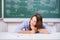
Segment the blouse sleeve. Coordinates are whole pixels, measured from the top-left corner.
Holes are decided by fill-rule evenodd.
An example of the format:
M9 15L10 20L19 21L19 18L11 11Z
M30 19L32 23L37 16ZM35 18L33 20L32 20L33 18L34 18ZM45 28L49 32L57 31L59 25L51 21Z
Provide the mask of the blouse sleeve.
M46 25L43 25L44 27L48 32L50 34L52 31L50 27Z
M20 26L16 28L15 32L19 32L21 30L25 30L26 28L26 26L27 28L29 24L29 20L25 20L21 25L20 23Z

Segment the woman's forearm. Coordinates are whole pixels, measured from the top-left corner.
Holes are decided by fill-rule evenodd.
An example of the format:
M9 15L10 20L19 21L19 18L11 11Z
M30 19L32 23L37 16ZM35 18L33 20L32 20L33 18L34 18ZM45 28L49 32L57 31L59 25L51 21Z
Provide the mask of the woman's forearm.
M48 34L48 31L45 29L39 29L41 30L37 30L40 32L46 34Z
M34 34L36 32L32 31L28 31L22 30L19 32L17 33L26 34Z

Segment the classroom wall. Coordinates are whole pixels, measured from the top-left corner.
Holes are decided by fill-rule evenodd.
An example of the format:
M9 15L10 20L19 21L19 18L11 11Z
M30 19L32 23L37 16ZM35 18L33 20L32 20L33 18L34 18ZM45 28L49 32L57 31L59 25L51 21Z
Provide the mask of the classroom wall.
M0 20L0 32L7 32L7 23L5 23L1 18Z
M4 22L1 18L0 23L0 32L14 32L15 30L22 22ZM53 33L54 33L59 30L60 30L59 27L60 29L59 25L60 27L60 22L52 23L54 22L44 22L44 24L45 24L49 27L51 28L52 32ZM56 28L57 28L57 29L56 30Z

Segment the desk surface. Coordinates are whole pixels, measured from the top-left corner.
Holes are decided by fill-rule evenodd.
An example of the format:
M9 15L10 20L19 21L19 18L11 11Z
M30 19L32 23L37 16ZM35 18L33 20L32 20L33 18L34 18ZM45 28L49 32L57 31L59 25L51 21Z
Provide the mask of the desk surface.
M14 33L2 32L4 33L0 33L0 39L60 39L60 33L48 34L22 34Z

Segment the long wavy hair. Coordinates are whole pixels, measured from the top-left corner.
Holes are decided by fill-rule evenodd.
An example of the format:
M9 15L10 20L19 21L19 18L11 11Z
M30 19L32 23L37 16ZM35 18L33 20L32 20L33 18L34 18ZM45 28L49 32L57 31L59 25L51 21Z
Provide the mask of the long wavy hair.
M40 14L36 13L36 14L32 16L30 20L33 20L31 19L35 16L37 20L35 27L38 29L44 28L42 26L42 16ZM30 21L29 24L29 30L32 30L30 26Z

